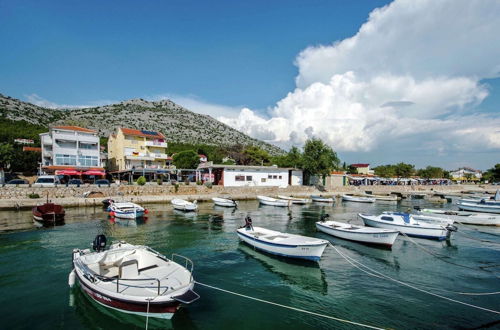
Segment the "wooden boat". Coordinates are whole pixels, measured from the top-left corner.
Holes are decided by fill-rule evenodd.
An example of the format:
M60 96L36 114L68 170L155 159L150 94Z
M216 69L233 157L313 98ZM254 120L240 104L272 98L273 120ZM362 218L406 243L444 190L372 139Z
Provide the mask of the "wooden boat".
M419 214L426 214L453 220L461 224L481 225L500 226L500 215L487 213L479 213L459 211L439 209L422 209L418 210Z
M312 194L311 199L313 202L322 203L334 203L336 199L327 197L320 195L313 195Z
M413 213L409 215L409 216L416 221L421 222L435 224L447 226L448 225L452 225L454 224L454 220L427 214L413 214ZM402 213L398 212L394 212L388 211L390 212L383 212L383 214L390 215L399 215Z
M197 201L191 202L181 199L173 199L171 202L175 210L185 211L187 212L196 211L198 208Z
M215 205L219 206L228 207L237 207L238 205L239 204L235 201L231 199L227 199L223 198L213 197L212 200L213 201Z
M48 202L41 205L36 206L32 208L33 219L41 223L46 224L53 224L60 223L64 222L65 212L64 208L60 205Z
M319 261L325 249L329 242L325 240L275 231L259 227L251 226L237 229L237 234L241 240L257 249L276 255L293 258L304 259L315 261Z
M475 212L500 214L500 205L484 203L479 203L461 202L457 202L457 205L460 210L471 211Z
M258 195L257 198L258 199L260 204L272 206L285 207L289 206L291 203L291 201L278 199L273 198L266 196L262 196Z
M170 259L146 246L134 245L123 242L112 244L109 249L105 251L106 239L103 235L99 235L94 241L93 247L95 252L88 249L81 250L77 249L73 250L73 269L69 276L68 284L72 287L78 282L83 292L96 302L105 307L127 313L158 318L170 319L179 308L181 304L188 304L198 299L199 295L193 291L194 281L192 274L193 266L192 260L174 253ZM185 267L178 263L174 259L180 260Z
M316 228L320 231L333 236L348 240L369 244L380 245L388 247L391 247L399 234L399 230L382 229L353 225L335 221L320 221L316 223Z
M293 205L294 204L301 204L301 205L309 203L311 200L304 198L298 198L290 196L277 195L279 196L277 196L279 199L291 201Z
M342 201L356 202L363 203L373 203L375 202L375 198L370 197L366 197L349 195L342 195Z
M125 202L121 203L111 203L108 208L109 214L112 217L120 218L125 219L135 219L143 217L144 215L148 213L148 210L137 204L129 202Z
M443 225L420 222L414 219L407 213L395 213L389 214L374 215L362 214L357 214L363 221L366 226L396 230L409 236L432 239L442 240L449 239L452 231L456 231L455 227L450 225L444 226Z

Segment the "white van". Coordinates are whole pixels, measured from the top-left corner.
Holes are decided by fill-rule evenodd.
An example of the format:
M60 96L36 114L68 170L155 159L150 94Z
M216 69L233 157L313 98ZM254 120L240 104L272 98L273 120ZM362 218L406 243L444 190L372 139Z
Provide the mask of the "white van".
M57 183L58 184L61 184L59 177L54 175L45 175L43 176L39 176L35 182L32 186L35 187L55 187Z

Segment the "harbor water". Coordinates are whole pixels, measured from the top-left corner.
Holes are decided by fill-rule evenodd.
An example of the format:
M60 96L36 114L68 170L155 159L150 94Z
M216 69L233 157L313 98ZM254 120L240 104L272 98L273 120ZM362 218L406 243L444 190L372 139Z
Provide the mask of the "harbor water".
M500 294L487 294L500 291L500 227L458 225L458 232L453 234L451 241L436 241L399 236L391 250L372 247L331 237L316 231L315 224L322 214L329 214L331 220L361 224L358 213L378 214L384 211L403 211L414 206L454 208L453 204L433 205L423 200L405 200L399 203L383 202L368 204L342 202L338 200L335 205L312 204L287 208L261 206L255 201L241 202L237 210L215 207L210 203L200 203L199 211L193 214L174 211L169 204L144 205L150 209L147 219L135 221L110 219L104 209L96 208L69 208L66 212L66 224L50 228L38 228L32 223L30 211L0 212L0 305L2 329L140 329L146 327L146 318L111 311L92 302L78 288L71 290L68 286L68 274L71 270L71 252L73 248L88 248L96 235L105 234L110 240L123 240L133 244L147 245L168 256L176 252L194 261L194 278L199 282L253 297L320 314L382 328L403 329L451 329L500 328L500 314L483 310L441 298L430 293L494 311L500 311ZM194 290L202 297L197 301L179 310L172 320L148 320L148 328L198 329L354 329L355 325L260 302L197 285ZM355 267L332 247L327 247L320 262L292 261L264 254L240 242L235 232L247 215L252 217L254 225L280 231L327 239L344 255L382 274L420 289L420 291L380 276L373 276Z

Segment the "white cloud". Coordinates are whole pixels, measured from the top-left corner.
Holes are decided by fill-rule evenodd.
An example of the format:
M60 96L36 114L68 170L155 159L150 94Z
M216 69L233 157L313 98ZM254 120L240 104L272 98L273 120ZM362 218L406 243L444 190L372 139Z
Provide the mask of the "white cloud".
M285 146L302 145L311 134L323 139L339 151L354 152L380 150L386 154L399 150L388 150L391 146L408 149L434 151L438 155L455 151L500 149L500 118L497 114L479 115L478 105L488 96L488 89L480 80L500 77L500 1L441 0L397 0L387 6L374 10L355 36L327 46L308 47L297 56L296 63L299 73L296 79L297 88L268 111L267 117L260 116L249 109L243 109L236 118L222 116L220 120L255 137L265 136L267 141Z

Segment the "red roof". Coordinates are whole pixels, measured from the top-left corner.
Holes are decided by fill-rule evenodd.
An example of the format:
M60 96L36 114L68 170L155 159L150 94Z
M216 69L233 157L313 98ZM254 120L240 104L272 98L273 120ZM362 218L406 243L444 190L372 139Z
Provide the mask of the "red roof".
M358 163L356 164L351 164L350 166L357 168L369 167L369 164L366 164Z
M201 158L207 158L207 156L202 154L197 155Z
M59 129L68 130L84 132L91 133L97 133L97 131L89 129L76 126L55 126L52 128Z
M30 151L37 152L41 152L41 148L39 147L30 147L24 146L23 149L23 151Z
M141 130L125 128L120 128L124 135L131 135L144 137L148 138L163 138L164 140L165 136L162 133L154 131Z

